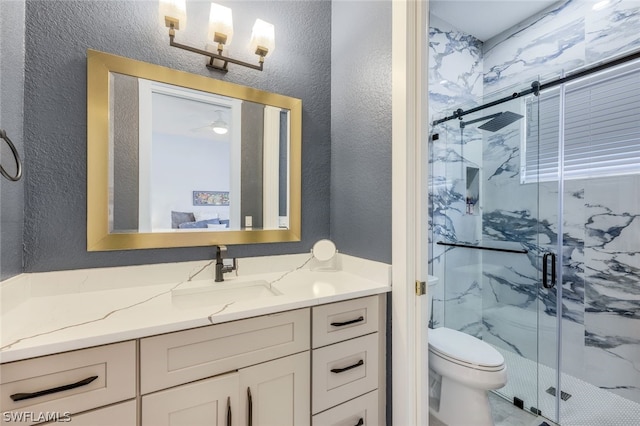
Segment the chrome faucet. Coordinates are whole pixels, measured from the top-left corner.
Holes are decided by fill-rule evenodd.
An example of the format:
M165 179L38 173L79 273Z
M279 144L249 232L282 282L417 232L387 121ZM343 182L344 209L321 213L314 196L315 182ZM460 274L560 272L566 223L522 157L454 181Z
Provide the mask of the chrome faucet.
M234 257L232 266L225 266L223 260L225 255L227 251L227 247L223 245L217 245L216 248L215 278L214 282L220 282L224 281L224 273L231 272L236 270L236 260Z

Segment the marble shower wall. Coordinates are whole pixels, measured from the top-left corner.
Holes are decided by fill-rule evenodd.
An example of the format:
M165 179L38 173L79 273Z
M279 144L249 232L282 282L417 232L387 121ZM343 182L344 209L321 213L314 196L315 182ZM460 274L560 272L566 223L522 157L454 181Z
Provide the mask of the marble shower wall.
M446 247L434 244L439 241L477 241L481 232L481 217L479 213L472 215L466 213L466 192L465 171L467 167L482 168L482 139L478 131L466 130L462 134L459 125L455 120L431 128L430 155L429 222L430 273L440 278L439 284L429 290L434 299L432 314L434 326L442 326L446 322L448 327L466 331L478 335L481 323L480 260L478 251ZM483 83L482 42L455 29L452 25L432 16L430 20L429 37L429 97L430 121L449 115L458 107L466 108L481 104Z
M639 194L638 175L565 181L562 221L563 293L563 356L562 371L640 403L640 336L638 320L640 316L640 247ZM592 8L593 2L568 1L554 7L493 39L484 45L484 94L497 91L521 81L524 89L533 80L546 81L552 76L575 70L640 48L640 2L619 0L596 12ZM556 181L539 185L539 215L538 219L539 250L556 243L558 232L557 202L558 192ZM549 347L555 335L553 323L547 320L555 315L555 293L541 296L541 347ZM520 191L526 186L519 183L520 176L515 176L498 191L487 191L487 198L492 194L502 201L505 192ZM504 300L513 289L504 285L504 291L493 292ZM522 231L510 236L513 240L523 240ZM524 347L524 338L511 343L516 347ZM485 323L489 329L493 324L484 312ZM513 214L518 206L512 206L506 210ZM504 325L506 315L498 315ZM547 364L551 361L543 358L541 353L541 361ZM525 202L520 212L529 208ZM485 216L495 211L486 209ZM485 234L488 221L484 219Z
M585 241L584 255L585 308L584 317L585 339L584 366L585 376L588 381L634 401L640 403L640 175L632 175L620 177L594 179L584 183Z
M541 257L544 252L556 247L558 235L558 182L544 182L540 186L520 183L521 128L516 123L496 133L479 133L468 128L462 134L454 120L431 130L440 137L431 143L430 231L431 273L442 278L435 290L434 320L437 324L464 330L504 348L553 366L554 358L544 353L553 353L557 336L555 328L555 291L538 293ZM563 221L563 371L640 403L640 200L640 176L565 181ZM561 74L640 48L640 1L615 0L605 9L593 11L591 2L573 0L560 3L485 43L456 30L454 26L432 17L429 32L430 59L429 80L430 121L448 115L459 106L465 109L483 102L482 99L516 84L519 90L527 88L533 80L545 81ZM465 166L480 167L482 180L481 201L472 215L465 213ZM505 254L439 246L436 241L479 242L501 244L530 250L527 255ZM540 343L548 351L537 353L536 328L539 319ZM524 106L512 100L504 109L519 112Z

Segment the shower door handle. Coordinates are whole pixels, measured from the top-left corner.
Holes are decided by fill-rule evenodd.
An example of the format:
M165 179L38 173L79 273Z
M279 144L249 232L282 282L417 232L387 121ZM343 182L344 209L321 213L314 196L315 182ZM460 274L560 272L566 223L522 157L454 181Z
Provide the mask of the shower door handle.
M556 257L554 253L545 253L543 256L543 287L547 289L551 289L551 288L555 287L556 281ZM548 270L549 260L551 260L551 271L550 278Z

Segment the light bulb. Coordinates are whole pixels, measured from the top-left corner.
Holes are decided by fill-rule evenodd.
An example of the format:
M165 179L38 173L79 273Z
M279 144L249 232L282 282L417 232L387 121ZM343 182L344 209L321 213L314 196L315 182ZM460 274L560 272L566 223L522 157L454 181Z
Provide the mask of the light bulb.
M177 30L184 30L186 26L186 0L159 0L159 19L162 27L168 26L164 17L169 17L179 22L173 26Z
M222 135L227 133L228 131L228 125L223 119L222 115L222 111L218 110L214 111L216 112L218 116L217 120L212 123L212 130L217 134L218 134Z
M222 122L215 122L212 126L212 130L217 134L218 134L222 135L227 133L228 129L226 123Z
M264 56L273 52L275 48L275 34L274 25L257 18L254 24L250 44L250 49L252 53L256 53L258 49L268 49Z
M208 40L213 41L229 46L231 42L233 34L232 11L231 9L215 3L211 3L209 22ZM224 36L224 41L216 40L216 33L220 34Z

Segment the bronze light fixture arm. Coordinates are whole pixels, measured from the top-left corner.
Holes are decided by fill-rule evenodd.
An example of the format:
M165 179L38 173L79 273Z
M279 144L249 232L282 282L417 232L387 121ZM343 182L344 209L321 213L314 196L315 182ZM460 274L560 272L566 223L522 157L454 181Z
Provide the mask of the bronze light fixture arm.
M175 30L172 23L169 31L170 45L171 46L209 57L210 61L206 66L211 69L214 69L223 72L228 72L227 65L231 63L243 66L260 71L263 71L264 56L268 53L268 49L260 47L255 51L260 56L258 65L251 64L246 62L221 55L222 50L218 48L218 53L215 53L185 45L174 41L175 35ZM219 60L224 62L223 66L214 65L214 60Z

